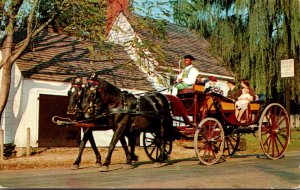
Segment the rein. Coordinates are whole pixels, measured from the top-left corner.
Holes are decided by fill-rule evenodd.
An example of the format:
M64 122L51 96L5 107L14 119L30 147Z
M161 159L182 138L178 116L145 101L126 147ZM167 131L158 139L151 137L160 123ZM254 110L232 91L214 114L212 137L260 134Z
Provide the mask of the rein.
M87 83L91 83L98 86L100 83L99 81L93 80L87 80Z
M162 116L155 111L138 111L135 109L124 109L120 107L116 107L118 108L113 108L107 111L109 115L120 113L132 115L139 116L144 116L155 117L160 118L167 119L175 121L182 123L186 123L184 121L177 119L176 119L172 117L168 117ZM187 123L189 124L196 127L196 124L192 123ZM163 110L158 110L161 111L165 111Z
M80 89L81 89L81 85L77 84L72 84L72 87L76 87Z
M151 93L149 94L152 94L158 92L162 92L166 90L168 90L168 88L165 88L158 91L156 90L149 91L147 92L135 93L132 94L139 96L147 94Z

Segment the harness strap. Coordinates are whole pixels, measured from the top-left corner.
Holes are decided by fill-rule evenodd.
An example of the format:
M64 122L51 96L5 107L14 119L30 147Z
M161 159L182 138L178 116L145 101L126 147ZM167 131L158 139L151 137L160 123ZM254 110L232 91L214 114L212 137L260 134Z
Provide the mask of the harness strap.
M154 116L152 115L157 113L154 111L138 111L135 109L124 109L121 107L117 107L115 108L109 109L108 112L110 114L124 113L126 114L139 115L144 114L142 115L148 114L148 116Z
M126 110L120 107L116 107L118 108L113 108L109 110L108 111L109 114L113 114L120 113L128 114L138 116L142 116L157 117L163 119L168 119L170 120L179 122L187 124L192 126L197 127L197 124L192 122L187 123L179 119L176 119L172 117L168 117L162 116L159 114L155 114L155 112L153 111L138 111L134 109L132 109Z
M145 99L149 102L150 102L150 103L155 111L156 115L157 113L158 115L159 111L156 106L156 103L150 98L148 97L150 96L144 96Z

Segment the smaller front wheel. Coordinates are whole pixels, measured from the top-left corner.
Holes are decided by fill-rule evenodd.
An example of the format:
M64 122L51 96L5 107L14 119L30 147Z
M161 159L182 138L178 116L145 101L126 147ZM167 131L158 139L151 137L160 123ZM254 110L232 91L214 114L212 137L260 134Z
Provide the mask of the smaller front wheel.
M211 165L217 162L223 154L225 138L224 132L223 128L221 124L217 119L213 118L206 118L201 121L196 130L194 137L194 148L195 152L201 163L205 164L206 165Z
M145 152L149 159L154 162L158 160L159 156L161 153L160 148L161 144L160 140L155 133L148 132L144 132L143 135L143 144ZM165 150L164 154L166 155L170 155L172 151L172 145L173 141L169 140L167 140L165 146Z

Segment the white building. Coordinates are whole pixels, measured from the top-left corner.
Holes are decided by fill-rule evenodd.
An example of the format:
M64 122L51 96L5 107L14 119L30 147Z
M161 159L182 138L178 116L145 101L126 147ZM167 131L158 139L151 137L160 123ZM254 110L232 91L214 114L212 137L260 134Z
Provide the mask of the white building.
M86 77L91 71L97 71L103 79L107 80L121 89L138 93L150 90L163 90L169 83L169 73L177 74L179 62L187 53L192 55L197 59L193 63L204 77L215 75L219 80L219 85L227 92L226 80L234 78L231 73L221 66L221 60L211 55L208 51L209 44L206 40L197 36L193 31L171 24L167 24L165 30L155 34L148 30L144 30L139 19L145 19L120 11L114 18L108 34L107 42L117 44L108 51L109 55L103 55L93 59L89 57L88 43L84 43L73 37L55 33L43 32L35 38L31 47L16 62L13 67L11 89L9 99L2 118L1 127L4 131L4 143L13 143L18 147L26 147L27 128L30 128L30 147L51 147L78 146L82 133L79 127L59 128L50 120L56 115L66 117L67 97L67 92L70 86L71 77L80 76ZM111 138L112 131L93 132L98 146L107 146ZM163 54L159 54L155 49L160 49ZM152 42L152 46L141 46ZM161 39L158 34L165 36ZM135 66L128 67L129 63Z

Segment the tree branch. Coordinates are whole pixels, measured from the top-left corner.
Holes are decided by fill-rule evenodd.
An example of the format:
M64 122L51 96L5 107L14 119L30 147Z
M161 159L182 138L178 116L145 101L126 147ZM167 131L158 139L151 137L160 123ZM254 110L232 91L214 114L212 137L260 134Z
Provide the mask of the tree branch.
M30 42L32 38L33 38L47 26L55 17L59 12L59 11L54 12L47 21L42 24L37 28L33 30L32 29L32 22L34 14L37 4L39 1L40 0L35 0L35 6L33 6L33 9L32 9L27 21L28 22L27 29L27 35L26 39L25 39L19 43L20 45L13 53L13 57L12 55L11 59L13 63L23 52L26 48ZM67 0L63 0L60 5L61 8Z

